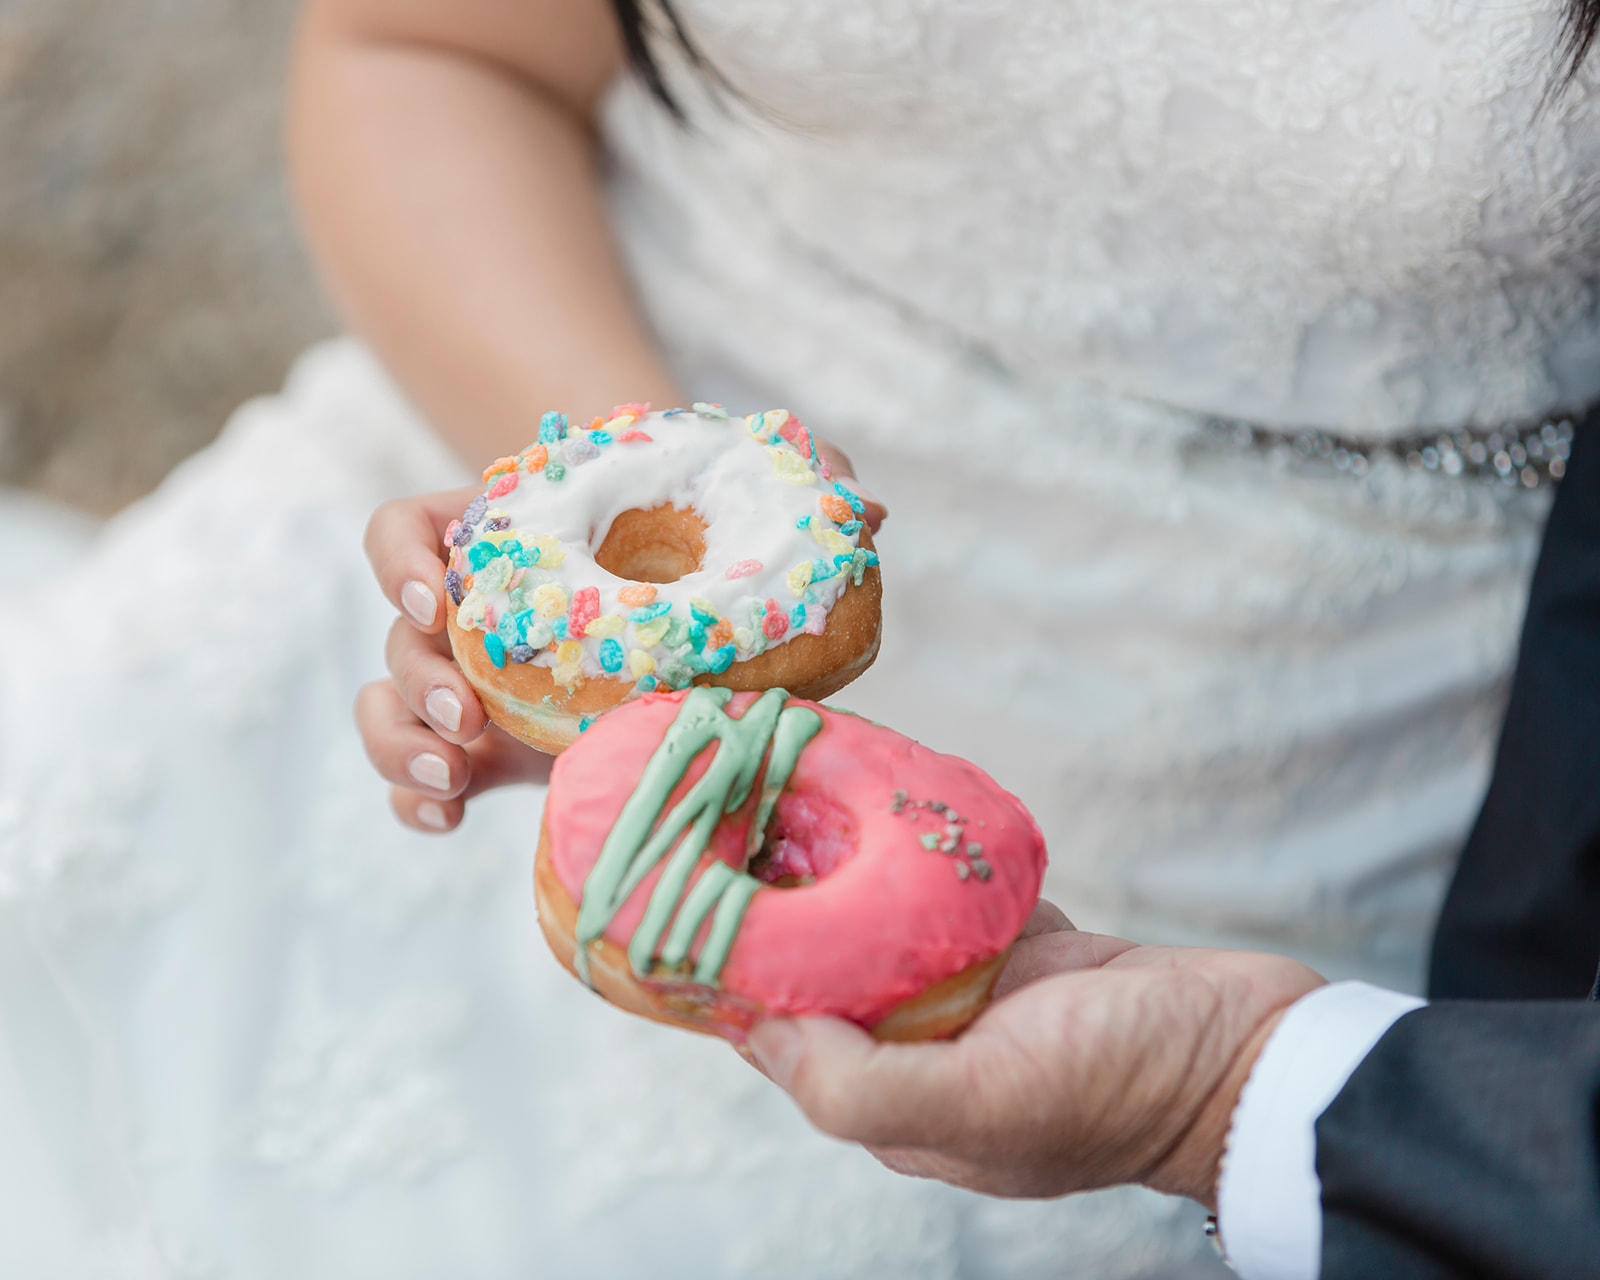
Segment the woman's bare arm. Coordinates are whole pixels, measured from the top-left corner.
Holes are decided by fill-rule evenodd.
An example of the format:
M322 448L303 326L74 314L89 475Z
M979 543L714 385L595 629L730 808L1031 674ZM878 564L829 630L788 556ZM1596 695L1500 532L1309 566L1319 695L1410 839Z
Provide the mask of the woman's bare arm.
M681 401L635 308L607 224L596 172L594 109L622 65L619 36L606 0L308 0L295 61L289 128L290 162L302 215L321 272L347 324L367 341L464 460L475 464L522 447L533 436L539 412L556 407L583 417L631 400Z

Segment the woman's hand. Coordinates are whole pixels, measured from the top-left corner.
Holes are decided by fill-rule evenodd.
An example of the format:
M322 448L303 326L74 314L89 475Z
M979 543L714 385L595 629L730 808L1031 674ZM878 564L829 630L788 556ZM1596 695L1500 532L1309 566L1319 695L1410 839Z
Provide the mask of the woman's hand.
M444 529L483 488L473 487L387 503L375 512L366 530L365 547L382 590L401 612L389 633L385 656L391 678L364 686L356 700L356 719L369 757L380 774L393 784L390 800L401 821L422 831L445 832L460 824L466 799L490 787L545 780L550 759L509 736L488 721L481 704L452 657L445 629L444 562L441 557Z
M385 644L389 678L363 687L356 700L356 716L367 754L380 774L393 784L392 805L402 821L422 831L446 832L460 824L467 798L496 786L546 779L550 760L489 723L481 703L453 659L445 628L443 537L446 526L482 491L481 485L386 503L375 512L366 531L365 548L383 593L400 611ZM854 480L849 459L834 446L818 442L836 475ZM877 500L863 494L866 522L875 532L886 514Z
M1324 981L1307 967L1279 956L1223 950L1140 946L1120 939L1075 931L1056 908L1042 902L1002 977L995 1002L953 1043L880 1044L850 1022L821 1018L768 1021L753 1030L748 1046L767 1075L791 1093L818 1129L863 1144L891 1169L997 1195L1041 1197L1133 1181L1214 1206L1216 1182L1230 1118L1252 1065L1286 1007Z

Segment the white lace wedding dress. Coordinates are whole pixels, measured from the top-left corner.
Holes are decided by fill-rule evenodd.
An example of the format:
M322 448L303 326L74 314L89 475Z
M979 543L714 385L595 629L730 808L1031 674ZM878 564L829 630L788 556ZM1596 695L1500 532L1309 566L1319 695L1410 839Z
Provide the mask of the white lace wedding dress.
M1482 787L1543 503L1469 482L1382 468L1364 480L1199 446L1198 413L1379 438L1414 428L1523 419L1600 391L1594 240L1600 208L1600 97L1587 78L1536 117L1557 40L1556 0L678 0L690 32L740 93L681 131L636 86L619 87L606 107L613 209L642 300L687 386L740 408L786 405L847 447L894 514L883 535L887 643L876 668L840 701L982 764L1033 807L1051 839L1050 893L1079 921L1149 940L1223 941L1293 950L1329 971L1416 986L1431 914ZM281 396L250 405L152 497L96 532L16 498L0 508L9 557L0 589L0 1273L9 1276L353 1277L1136 1277L1204 1267L1195 1208L1129 1189L1053 1203L1001 1203L886 1174L862 1153L822 1139L725 1047L616 1014L558 971L537 935L528 878L540 796L526 789L480 799L458 836L426 840L393 824L349 721L354 688L377 673L389 611L370 584L358 541L367 512L384 497L457 483L464 473L357 344L342 341L307 354Z

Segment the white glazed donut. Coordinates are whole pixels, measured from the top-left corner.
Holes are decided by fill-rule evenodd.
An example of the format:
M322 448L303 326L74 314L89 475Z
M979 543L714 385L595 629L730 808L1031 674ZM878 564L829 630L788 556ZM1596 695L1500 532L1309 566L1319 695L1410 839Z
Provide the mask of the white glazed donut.
M570 427L564 415L545 414L537 444L485 470L486 490L447 531L448 626L455 655L495 723L542 750L561 751L598 714L644 692L712 683L737 689L788 688L800 696L823 698L864 670L876 655L880 624L878 562L856 493L833 478L801 422L782 410L731 419L719 405L698 404L692 409L653 413L631 404L584 428Z

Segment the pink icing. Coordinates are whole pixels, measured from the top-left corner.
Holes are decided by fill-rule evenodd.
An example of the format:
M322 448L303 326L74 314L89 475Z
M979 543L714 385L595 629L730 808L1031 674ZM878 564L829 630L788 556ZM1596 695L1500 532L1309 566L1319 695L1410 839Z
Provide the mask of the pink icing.
M768 831L780 864L766 874L815 874L815 883L790 889L764 885L753 897L718 983L724 992L779 1014L833 1014L871 1027L899 1003L1010 946L1025 923L1038 896L1047 857L1042 836L1022 804L971 763L928 750L904 736L853 715L791 699L820 712L824 725L802 754ZM546 814L554 873L576 902L613 821L677 712L683 695L650 695L606 714L555 762ZM923 847L923 833L946 837L946 818L924 806L892 811L897 789L914 801L938 800L960 815L964 845L978 842L992 878L959 878L952 855ZM740 868L753 801L721 821L709 853ZM659 867L636 889L605 931L607 940L626 948L659 875ZM704 770L713 746L697 760L669 804L674 802ZM737 694L728 708L737 717L756 695Z

